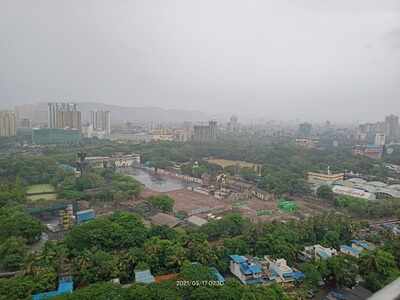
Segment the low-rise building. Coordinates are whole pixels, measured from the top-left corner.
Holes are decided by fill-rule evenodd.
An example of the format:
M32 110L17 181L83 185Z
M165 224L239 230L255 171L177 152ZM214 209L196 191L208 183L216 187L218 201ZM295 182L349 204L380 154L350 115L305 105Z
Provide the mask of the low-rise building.
M246 285L262 283L262 270L261 265L257 262L251 262L247 257L238 255L230 255L230 269L231 273L237 277L242 283Z
M299 258L304 261L320 260L321 259L323 260L331 258L333 256L337 255L337 250L333 248L327 248L322 246L318 244L314 245L305 247L303 251L300 253Z
M190 215L190 217L186 219L189 224L197 226L201 226L207 223L208 223L208 221L200 217L192 215L191 217Z
M76 214L76 223L79 224L92 220L95 218L95 211L92 209L88 209L86 210L78 211Z
M80 130L74 129L49 128L34 128L32 131L32 140L33 144L39 145L60 144L78 144L81 139L81 135Z
M358 258L360 254L364 251L374 250L375 246L372 244L365 241L356 240L352 240L350 246L346 245L341 245L340 248L340 252L351 256L356 257Z
M273 198L271 194L266 191L256 188L252 190L252 196L256 197L258 199L265 201L272 200Z
M357 155L364 156L368 157L372 159L381 159L383 154L384 147L383 146L371 145L358 145L352 148L352 154L356 156Z
M400 185L389 185L385 183L377 181L371 181L369 182L363 179L359 178L353 178L345 180L336 182L335 185L345 187L351 188L355 190L358 190L364 191L364 197L356 196L355 197L365 198L371 200L385 198L400 198ZM369 193L374 195L372 196L367 194ZM359 191L355 192L360 193ZM343 190L345 189L340 189Z
M368 200L373 201L371 200L376 200L376 198L375 194L359 189L347 187L345 186L344 186L337 185L333 186L332 191L334 194L348 196L365 199Z
M134 165L139 165L140 163L140 155L138 154L128 154L126 155L118 155L107 157L109 156L104 156L86 157L85 160L94 168L105 168L110 166L114 166L118 168L123 168L130 167Z
M326 173L307 172L307 181L312 184L319 185L331 185L338 181L344 180L344 173L337 173L333 174L329 171Z
M174 216L163 213L157 213L157 214L151 217L150 219L152 224L160 226L167 226L170 228L172 228L176 226L180 223L179 219L178 219L175 217Z
M287 261L284 259L277 259L275 260L267 256L264 257L265 262L264 263L268 268L269 272L268 276L270 281L274 281L280 283L285 283L289 282L300 281L304 279L304 273L303 273L292 268L287 265Z

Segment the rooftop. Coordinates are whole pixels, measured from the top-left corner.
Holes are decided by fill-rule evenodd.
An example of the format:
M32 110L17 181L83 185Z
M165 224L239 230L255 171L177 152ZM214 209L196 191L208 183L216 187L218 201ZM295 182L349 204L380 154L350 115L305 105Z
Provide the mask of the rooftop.
M135 271L135 281L138 283L144 283L146 284L153 283L155 280L154 276L151 274L150 270L144 270L142 271Z
M157 213L157 214L151 217L150 219L153 224L163 226L167 226L171 228L174 227L180 223L180 221L175 217L174 216L163 213Z
M200 217L196 216L190 216L187 220L188 222L197 226L201 226L207 223L208 223L208 221Z

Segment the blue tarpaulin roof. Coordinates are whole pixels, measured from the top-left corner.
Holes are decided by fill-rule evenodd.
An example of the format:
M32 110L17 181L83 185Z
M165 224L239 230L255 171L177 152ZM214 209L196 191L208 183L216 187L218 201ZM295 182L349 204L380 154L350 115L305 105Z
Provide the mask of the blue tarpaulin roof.
M282 275L286 278L294 278L296 280L300 280L304 279L305 276L304 273L298 271L296 272L286 273Z
M248 275L254 274L261 273L261 266L258 264L249 264L246 262L242 262L244 263L240 263L240 270L241 270L243 274Z
M56 291L52 291L44 293L39 293L32 296L32 299L35 300L41 300L50 299L57 296L69 293L72 293L73 289L73 281L71 280L63 280L65 281L60 281L59 284L58 288Z
M361 251L359 250L346 245L341 245L340 248L345 250L351 252L356 255L360 254Z
M236 263L240 263L247 262L247 258L243 256L237 255L230 255L230 258Z
M366 242L361 241L357 240L352 240L351 242L357 245L363 247L361 248L367 249L369 248L369 244Z

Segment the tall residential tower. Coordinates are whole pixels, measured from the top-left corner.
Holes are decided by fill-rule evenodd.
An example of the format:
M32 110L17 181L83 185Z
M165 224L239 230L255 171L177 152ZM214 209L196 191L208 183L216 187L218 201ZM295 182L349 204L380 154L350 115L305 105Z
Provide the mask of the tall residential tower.
M16 116L14 112L6 111L0 111L0 137L7 137L16 136Z
M81 112L77 108L77 104L71 103L48 103L48 128L60 128L81 129Z
M104 131L105 135L106 136L110 136L111 132L111 115L110 111L105 111L99 110L101 111L91 111L90 113L91 119L91 123L93 127L94 130L99 131Z

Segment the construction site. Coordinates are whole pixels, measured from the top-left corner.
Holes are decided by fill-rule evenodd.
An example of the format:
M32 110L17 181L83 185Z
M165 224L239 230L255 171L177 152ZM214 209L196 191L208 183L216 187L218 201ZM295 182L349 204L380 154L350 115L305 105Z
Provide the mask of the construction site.
M193 184L193 180L188 185L188 178L182 179L185 187L173 189L168 191L155 191L146 186L139 199L129 203L130 208L145 202L148 197L156 195L167 195L174 200L174 213L182 213L187 216L195 216L209 220L220 217L229 212L237 212L248 218L253 222L261 222L278 220L282 221L294 219L302 219L332 209L328 204L309 199L299 198L277 198L273 195L266 192L255 187L255 185L240 178L231 176L222 173L214 177L206 175L202 176L201 181ZM166 182L172 177L179 178L177 174L164 170L159 172L157 180L165 180Z

